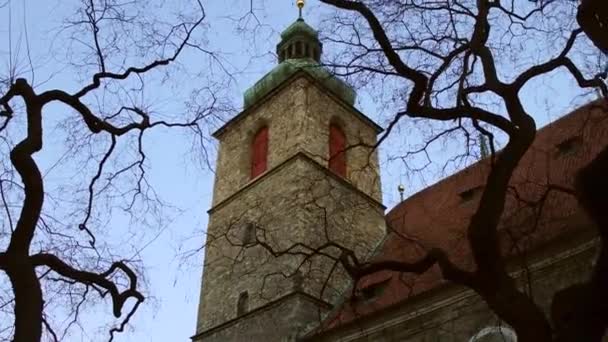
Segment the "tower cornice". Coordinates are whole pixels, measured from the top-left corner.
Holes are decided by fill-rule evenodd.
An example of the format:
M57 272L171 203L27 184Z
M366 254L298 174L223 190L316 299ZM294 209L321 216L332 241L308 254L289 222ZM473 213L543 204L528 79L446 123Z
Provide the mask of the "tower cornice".
M329 178L333 179L363 197L373 205L383 211L387 209L383 204L358 188L349 181L344 178L337 175L321 164L305 152L301 151L272 168L260 176L252 180L234 193L215 205L207 211L209 215L241 196L242 194L273 175L292 163L298 160L304 160L313 165L322 172Z

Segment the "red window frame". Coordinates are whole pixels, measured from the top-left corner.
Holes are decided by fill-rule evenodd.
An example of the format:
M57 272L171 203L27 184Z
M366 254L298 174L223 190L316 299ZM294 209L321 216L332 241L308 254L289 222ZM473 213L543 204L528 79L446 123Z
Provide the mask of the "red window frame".
M329 169L333 172L343 177L346 177L347 170L346 155L346 139L345 135L343 131L339 126L335 124L331 124L329 130Z
M255 178L261 174L265 171L267 167L268 149L268 127L265 126L259 129L255 135L252 142L251 151L251 179Z

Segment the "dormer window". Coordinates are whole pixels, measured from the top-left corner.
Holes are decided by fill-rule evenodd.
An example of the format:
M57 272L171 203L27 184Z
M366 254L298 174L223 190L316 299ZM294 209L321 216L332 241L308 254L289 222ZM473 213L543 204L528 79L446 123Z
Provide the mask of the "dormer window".
M460 198L462 203L468 202L472 200L478 196L482 191L483 190L483 186L475 186L459 193Z
M372 301L381 296L388 285L391 278L377 282L373 283L361 288L356 292L355 297L356 295L356 300L361 301L367 302L368 301Z
M346 139L345 135L343 131L339 126L335 124L331 124L329 131L329 169L333 172L345 178L347 173L346 154Z
M568 155L576 153L581 145L582 145L582 140L581 136L576 135L578 136L573 136L566 139L556 145L558 155Z
M265 171L267 167L268 149L268 128L269 127L265 126L258 130L254 137L252 142L251 153L251 179L254 179Z

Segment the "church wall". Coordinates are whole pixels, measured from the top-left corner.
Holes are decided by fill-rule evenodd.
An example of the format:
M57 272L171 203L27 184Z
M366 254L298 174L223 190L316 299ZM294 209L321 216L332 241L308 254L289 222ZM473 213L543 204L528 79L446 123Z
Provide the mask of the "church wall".
M484 328L505 326L496 315L492 313L483 300L472 291L455 285L447 285L431 293L411 298L397 309L389 310L365 321L364 323L355 323L349 328L322 337L313 337L310 341L344 341L361 342L365 341L384 342L402 341L413 342L467 342ZM550 306L554 293L573 284L585 281L588 277L597 252L594 242L588 242L573 249L562 251L530 267L530 280L528 284L526 274L522 272L516 277L520 286L531 290L535 300L550 318ZM492 339L488 336L477 341L482 342L502 341L499 336Z
M316 247L328 241L337 242L353 250L362 258L366 257L385 234L384 227L383 207L355 190L345 182L303 154L299 154L269 172L211 211L206 249L201 305L199 309L198 332L203 331L226 321L236 318L236 304L240 293L247 291L249 295L249 310L259 307L298 288L315 297L320 297L322 287L326 286L322 299L328 302L335 302L348 284L347 276L338 268L326 283L332 262L329 258L321 257L312 258L300 268L301 276L293 276L302 258L289 255L274 258L262 247L245 247L243 238L248 222L256 225L256 237L270 245L274 251L284 250L299 242L307 246ZM329 249L330 254L337 256L339 251ZM294 252L307 250L294 248Z

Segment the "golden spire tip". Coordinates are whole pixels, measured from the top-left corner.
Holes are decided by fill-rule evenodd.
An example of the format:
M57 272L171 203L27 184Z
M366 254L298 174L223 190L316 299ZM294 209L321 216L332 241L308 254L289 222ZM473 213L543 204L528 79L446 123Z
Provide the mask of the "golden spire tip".
M297 0L297 2L296 3L299 10L299 18L302 19L302 10L305 4L305 1L303 0Z

